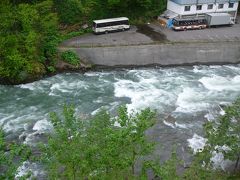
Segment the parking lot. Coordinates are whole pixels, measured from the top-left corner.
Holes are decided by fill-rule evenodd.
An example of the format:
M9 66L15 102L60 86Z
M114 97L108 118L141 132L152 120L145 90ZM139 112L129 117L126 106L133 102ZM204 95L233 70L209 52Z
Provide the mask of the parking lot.
M206 40L213 41L218 41L229 40L231 41L236 40L240 40L240 24L236 24L232 26L224 26L220 27L203 29L199 30L176 31L174 31L170 29L164 28L156 24L151 24L150 26L156 31L165 34L167 39L170 41L187 41L191 40L196 41ZM240 21L240 17L238 17L239 19Z
M163 27L159 24L155 22L156 23L152 23L136 27L132 26L130 30L122 32L118 32L99 35L92 34L92 33L88 34L78 37L73 38L62 43L61 46L70 47L93 46L106 46L129 45L134 45L149 44L157 42L176 42L189 41L193 42L194 41L198 42L205 41L240 41L240 24L236 24L232 26L226 26L214 28L210 28L199 30L175 31ZM240 23L240 17L238 17L239 21Z
M140 33L137 32L137 28L134 26L132 26L130 30L122 32L118 32L110 33L106 34L96 35L92 33L77 37L73 38L62 43L61 46L71 47L90 46L105 46L124 45L131 45L145 43L150 43L154 42L152 39L144 34Z

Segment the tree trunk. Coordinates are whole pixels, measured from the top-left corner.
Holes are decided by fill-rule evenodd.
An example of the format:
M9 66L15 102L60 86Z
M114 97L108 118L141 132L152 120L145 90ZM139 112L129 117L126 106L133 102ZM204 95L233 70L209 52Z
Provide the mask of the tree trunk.
M132 166L131 164L132 175L134 175L135 169L135 160L137 153L135 151L134 149L132 159L133 159Z
M76 178L76 172L75 167L75 163L73 161L72 165L73 175L73 180L77 179Z
M235 165L234 171L236 172L238 167L238 164L240 159L240 155L239 154Z

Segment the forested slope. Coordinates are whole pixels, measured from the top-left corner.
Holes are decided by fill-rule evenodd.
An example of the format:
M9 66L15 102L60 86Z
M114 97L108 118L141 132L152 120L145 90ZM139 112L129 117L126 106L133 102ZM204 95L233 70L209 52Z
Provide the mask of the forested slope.
M0 82L6 84L16 84L34 80L40 78L46 74L55 72L55 67L57 59L57 46L62 39L68 37L66 34L75 31L83 31L81 27L88 24L90 26L93 19L109 18L111 17L126 16L130 18L132 22L142 22L160 14L165 8L166 0L81 0L64 0L60 1L56 0L35 0L31 1L25 0L1 0L0 5ZM77 35L80 33L74 33Z

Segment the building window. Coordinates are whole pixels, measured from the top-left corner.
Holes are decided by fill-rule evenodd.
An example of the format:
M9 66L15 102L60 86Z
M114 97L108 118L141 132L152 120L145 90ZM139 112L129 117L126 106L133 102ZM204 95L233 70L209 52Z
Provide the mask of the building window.
M213 4L209 4L207 9L213 9Z
M229 3L229 6L227 7L232 8L234 7L234 3Z
M184 12L185 11L190 11L190 7L192 6L185 6Z
M196 10L202 10L202 5L197 5L196 8Z
M218 7L218 9L223 9L224 5L225 4L219 4Z

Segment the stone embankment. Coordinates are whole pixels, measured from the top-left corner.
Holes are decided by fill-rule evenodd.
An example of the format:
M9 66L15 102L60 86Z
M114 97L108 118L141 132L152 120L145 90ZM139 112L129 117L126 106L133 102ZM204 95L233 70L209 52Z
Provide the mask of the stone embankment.
M140 66L154 65L165 66L183 65L206 64L219 64L240 63L240 25L238 24L231 27L223 27L211 29L177 32L167 29L162 28L155 24L148 25L139 27L133 27L130 31L98 35L91 34L71 39L61 44L59 48L62 51L71 49L77 53L81 59L89 63L99 66L107 67Z

